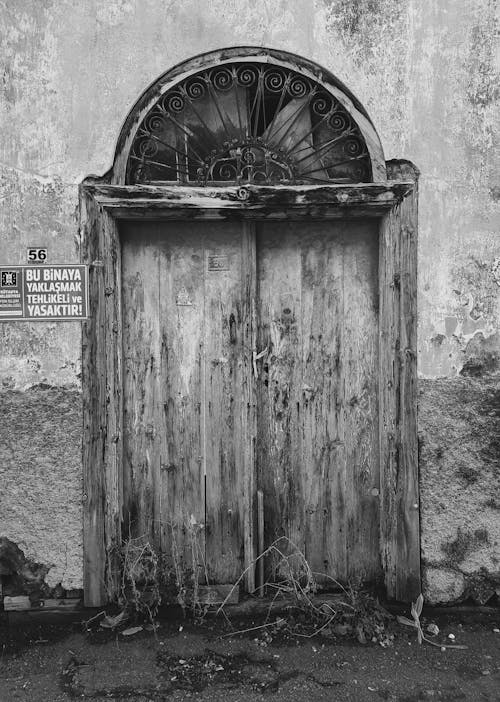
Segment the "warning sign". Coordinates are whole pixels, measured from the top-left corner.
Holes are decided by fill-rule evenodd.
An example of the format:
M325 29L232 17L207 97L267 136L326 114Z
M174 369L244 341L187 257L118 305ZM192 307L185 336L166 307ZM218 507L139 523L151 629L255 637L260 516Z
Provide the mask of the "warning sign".
M0 266L0 321L29 320L45 321L50 320L78 320L88 318L88 267L84 265L53 265L47 266L39 265L33 266Z

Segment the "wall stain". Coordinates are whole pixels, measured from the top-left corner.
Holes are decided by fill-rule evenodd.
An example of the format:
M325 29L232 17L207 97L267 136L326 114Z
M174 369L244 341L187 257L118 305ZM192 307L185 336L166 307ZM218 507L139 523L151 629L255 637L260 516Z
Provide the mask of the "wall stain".
M457 531L456 537L453 541L442 544L442 549L446 556L446 566L453 566L460 565L465 559L470 552L490 543L488 532L485 528L480 528L473 531L466 530L459 527Z

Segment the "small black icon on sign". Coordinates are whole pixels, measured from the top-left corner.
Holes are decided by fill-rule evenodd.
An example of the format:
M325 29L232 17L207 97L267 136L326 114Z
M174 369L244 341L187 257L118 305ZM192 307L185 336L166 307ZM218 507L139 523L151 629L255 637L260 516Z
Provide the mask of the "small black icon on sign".
M17 287L17 271L2 271L1 276L1 287Z

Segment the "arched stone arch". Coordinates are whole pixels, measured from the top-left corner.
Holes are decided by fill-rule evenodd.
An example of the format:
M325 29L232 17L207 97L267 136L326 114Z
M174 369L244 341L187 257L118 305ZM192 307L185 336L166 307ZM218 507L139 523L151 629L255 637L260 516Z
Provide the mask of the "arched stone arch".
M175 183L186 185L243 183L276 184L383 182L387 180L383 149L375 128L363 106L333 74L316 64L291 53L256 47L235 47L196 56L167 71L145 90L127 116L118 138L111 180L114 184Z

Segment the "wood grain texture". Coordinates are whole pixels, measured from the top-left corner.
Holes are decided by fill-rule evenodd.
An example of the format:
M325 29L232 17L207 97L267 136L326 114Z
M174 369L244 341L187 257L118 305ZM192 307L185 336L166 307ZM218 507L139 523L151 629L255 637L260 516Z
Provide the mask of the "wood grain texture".
M235 186L202 187L182 186L122 186L103 184L86 186L102 207L120 218L158 218L159 214L164 218L189 219L199 218L212 219L234 218L235 214L244 219L281 219L306 217L339 219L349 216L360 217L380 217L394 206L412 187L412 182L385 182L379 183L344 185L265 186L249 185L241 187Z
M208 574L217 583L233 583L243 571L245 560L245 527L249 528L248 508L245 503L249 498L245 472L251 468L251 459L248 454L252 444L251 419L248 406L248 393L252 383L252 281L255 277L251 243L240 225L204 226L205 248L205 332L204 336L206 384L206 553ZM209 261L212 256L226 264L225 268L211 270Z
M242 232L242 323L241 327L243 356L240 361L241 365L239 375L241 384L240 421L241 436L245 438L242 447L242 507L244 542L243 562L246 572L245 584L248 592L254 592L256 573L253 564L256 557L256 539L257 505L255 451L257 432L257 408L256 385L254 374L254 354L257 350L256 296L257 292L256 225L252 222L244 222Z
M377 382L378 343L377 230L376 225L330 225L311 223L307 226L291 223L278 226L261 225L258 241L258 328L259 348L268 347L269 351L258 387L258 481L264 492L267 545L284 534L299 547L320 579L336 578L345 581L352 576L364 574L369 579L380 578L378 497L372 494L373 485L378 486L378 423Z
M203 346L205 318L203 243L199 232L188 225L156 224L157 241L160 257L159 286L159 320L161 343L161 379L162 387L158 408L158 428L161 438L161 515L162 521L161 552L178 561L184 570L192 568L197 573L200 583L205 581L205 501L203 416L204 350ZM133 226L134 235L140 239L141 230ZM146 232L151 225L143 227Z
M104 507L106 490L102 458L104 451L101 423L105 410L103 396L106 386L102 340L105 313L103 295L102 271L93 265L89 270L89 319L82 324L82 386L84 419L82 448L83 452L83 506L84 584L84 597L86 606L99 606L106 601L105 574L106 554L105 545ZM84 261L90 264L102 254L99 209L94 199L82 188L80 192L80 229Z
M419 526L416 370L416 318L417 202L418 194L416 183L413 191L386 217L381 226L380 245L381 270L380 275L381 330L380 339L380 376L382 380L380 399L381 510L381 549L388 597L401 601L409 601L417 597L421 589Z
M122 233L122 255L123 359L124 413L123 421L124 443L124 493L125 537L146 539L155 547L160 547L160 515L158 507L160 467L160 443L161 428L158 422L159 395L161 391L160 360L159 295L159 254L156 238L143 233L141 237L137 237L124 227Z
M253 520L250 504L253 494L253 448L255 403L253 397L252 362L255 270L253 233L238 225L193 226L185 223L172 225L151 223L146 225L129 224L123 225L123 313L125 472L125 504L133 537L146 536L158 550L185 569L195 568L215 582L234 582L246 563L253 559Z
M379 342L378 259L378 235L377 228L368 224L346 227L344 253L344 298L342 360L342 376L343 380L345 456L347 481L346 494L346 543L348 575L351 582L374 582L381 579L381 562L379 550L380 516L380 478L378 426L379 418L378 394L379 390L378 364Z
M117 549L121 541L121 507L122 501L121 436L121 365L120 262L120 251L116 223L108 214L102 212L83 185L80 191L81 230L83 261L89 264L89 319L82 326L82 374L84 425L83 429L84 573L85 605L97 607L115 596L117 591L119 575L117 560Z
M302 343L302 460L306 515L306 541L305 554L320 582L331 577L345 581L347 577L346 514L347 489L349 480L345 458L345 408L343 384L345 307L351 284L345 279L344 264L347 237L344 236L343 226L319 223L302 229L301 242L302 269L301 273L303 338Z
M286 536L300 548L304 549L304 501L301 466L302 461L300 434L301 410L301 314L300 283L301 254L296 238L286 225L259 227L257 247L258 287L257 335L259 352L268 351L257 364L258 377L257 382L257 455L258 487L264 492L264 526L266 547L282 536ZM268 561L268 573L272 576L276 558ZM281 547L287 550L284 542Z

